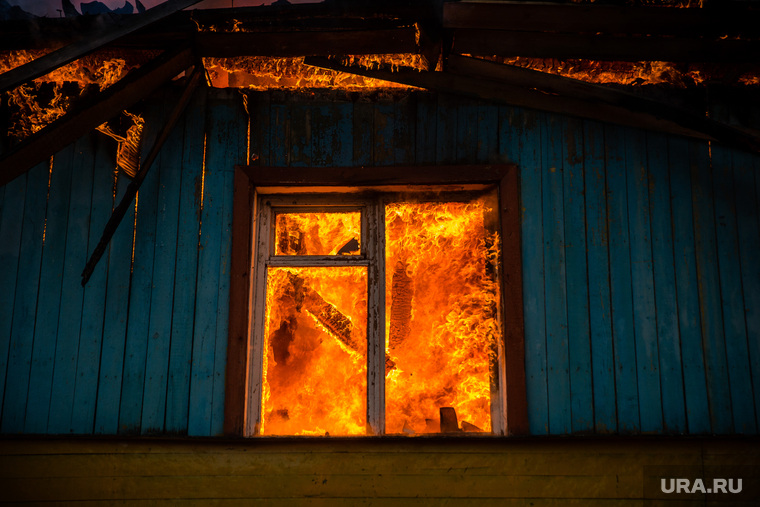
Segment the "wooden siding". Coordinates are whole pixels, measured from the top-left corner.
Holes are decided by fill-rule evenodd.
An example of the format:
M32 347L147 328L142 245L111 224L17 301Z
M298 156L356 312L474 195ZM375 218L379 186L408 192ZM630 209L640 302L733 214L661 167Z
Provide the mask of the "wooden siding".
M530 432L535 435L576 433L757 434L760 405L760 282L759 157L677 137L422 92L364 95L328 92L294 95L282 92L258 92L247 95L248 118L238 91L198 92L170 138L86 289L79 287L79 274L126 182L113 176L113 142L97 134L85 137L0 190L0 429L1 433L152 434L220 435L223 429L233 171L235 163L311 167L468 164L513 162L520 166L526 375ZM146 107L146 149L172 102L169 94L156 97Z
M214 436L222 433L226 336L226 317L233 164L245 161L246 120L237 92L216 92L210 101L204 91L197 94L165 145L138 194L137 205L132 205L85 289L80 286L80 274L109 217L114 203L119 201L128 182L123 175L114 176L115 142L97 133L90 134L3 188L0 222L0 276L3 298L0 308L0 385L3 433L101 434L170 433ZM174 101L167 90L145 104L146 129L141 147L145 156Z
M233 441L135 439L67 440L53 439L0 441L0 489L4 505L32 502L36 505L68 504L109 505L120 503L159 505L250 505L299 506L368 505L547 506L755 505L760 485L760 443L755 439L701 439L679 440L642 438L616 439L489 439L393 438L387 439L288 439ZM741 495L666 495L660 491L660 477L711 478L717 471L725 478L743 479Z

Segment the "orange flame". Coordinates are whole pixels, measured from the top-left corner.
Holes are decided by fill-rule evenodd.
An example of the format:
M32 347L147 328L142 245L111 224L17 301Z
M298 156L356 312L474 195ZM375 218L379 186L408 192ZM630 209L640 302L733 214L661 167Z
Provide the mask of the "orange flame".
M283 58L257 57L237 57L233 58L204 58L203 61L214 87L238 87L256 90L279 89L322 88L341 89L349 91L396 88L409 89L406 85L305 65L303 57ZM408 67L420 70L426 69L426 61L422 55L410 53L406 54L372 55L348 55L341 60L344 65L358 65L371 69L383 66L396 70L401 67Z
M500 333L498 318L499 290L493 267L499 250L497 233L487 231L484 215L490 211L482 200L469 203L395 203L386 206L386 347L396 366L388 375L386 381L386 428L389 433L410 433L437 432L440 407L454 407L458 420L485 431L490 431L490 371L494 358L493 347Z
M95 54L86 56L59 68L30 82L17 87L9 92L9 102L16 111L12 117L13 127L10 132L17 139L21 139L36 132L63 115L77 98L87 92L90 86L97 86L98 90L103 90L121 78L128 70L136 65L134 56L120 51L117 57L113 52L103 51ZM39 50L13 51L0 53L0 73L22 65L43 55L47 51Z
M367 312L367 267L318 267L313 268L270 268L267 273L266 318L261 434L274 435L357 435L366 433L366 334Z
M386 309L386 427L388 433L437 433L443 429L438 415L443 407L453 408L464 431L490 431L492 367L496 362L494 348L502 330L498 320L499 290L495 267L499 251L498 234L487 226L491 203L483 199L470 202L399 202L386 205ZM367 297L367 267L269 267L267 274L265 347L261 434L334 435L365 434L366 419ZM275 218L275 255L335 255L354 242L350 254L359 254L360 212L330 213L278 213Z
M359 253L361 232L360 219L360 211L341 213L277 213L275 221L275 255L328 255L355 254Z

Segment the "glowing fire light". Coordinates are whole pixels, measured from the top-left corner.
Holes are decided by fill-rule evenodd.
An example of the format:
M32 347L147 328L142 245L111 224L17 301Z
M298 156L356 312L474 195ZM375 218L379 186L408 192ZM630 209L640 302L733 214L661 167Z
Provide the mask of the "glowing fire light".
M13 127L10 132L18 140L38 131L64 114L75 100L92 86L102 90L119 80L128 71L140 63L147 55L127 52L115 52L105 50L76 60L34 80L9 91L9 102L15 109L12 119ZM0 73L15 68L43 55L47 51L39 50L11 51L0 53Z
M264 357L264 372L261 434L286 435L364 435L366 426L366 333L367 311L367 267L321 267L316 268L271 268L267 274L266 353Z
M453 410L461 424L455 430L490 432L492 367L495 363L494 346L501 333L499 321L499 288L496 272L499 244L497 233L488 227L491 202L481 199L470 202L396 202L385 205L386 248L385 311L386 383L385 417L387 433L421 434L442 432L441 409ZM367 315L368 278L366 266L330 266L326 267L271 267L267 270L265 344L261 435L353 435L366 433ZM275 255L327 255L360 253L360 212L284 212L276 214L274 235Z
M321 88L342 89L349 91L392 88L410 89L406 85L305 65L303 57L283 58L257 57L237 57L235 58L204 58L203 61L211 79L211 84L216 87L238 87L256 90L279 89ZM339 61L345 65L359 65L369 69L375 69L383 66L395 70L401 67L413 68L419 70L426 69L427 64L422 54L405 54L346 56Z
M453 407L463 426L471 431L490 431L490 366L493 359L493 345L500 334L498 318L499 293L493 267L499 248L496 233L486 230L484 215L488 211L482 200L469 203L394 203L386 206L386 347L396 366L386 378L386 428L389 433L414 433L437 432L440 407Z

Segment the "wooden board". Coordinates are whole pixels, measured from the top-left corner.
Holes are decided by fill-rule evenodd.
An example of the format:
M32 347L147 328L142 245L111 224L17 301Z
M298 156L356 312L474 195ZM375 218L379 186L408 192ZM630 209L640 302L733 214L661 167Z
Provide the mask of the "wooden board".
M609 243L610 273L610 287L613 349L614 357L618 433L627 433L638 432L640 426L635 344L632 330L634 329L631 272L631 257L629 233L627 180L627 166L625 156L625 129L607 126L605 130L607 180L607 223Z
M626 505L625 500L643 502L642 473L648 466L678 469L740 464L755 471L760 463L757 439L695 439L689 440L651 439L520 439L476 439L463 442L457 439L414 438L381 440L333 439L280 439L249 441L93 440L68 441L55 439L6 441L1 444L0 480L6 501L88 501L139 500L153 502L178 501L255 502L299 504L307 496L311 505L322 501L348 505L355 503L417 505L454 501L466 505L482 505L497 499L502 506L530 502L536 505Z
M563 177L564 230L567 296L569 373L571 397L571 429L572 433L591 432L594 428L591 349L589 314L589 290L586 237L586 218L584 160L584 140L583 121L570 118L563 126L564 130L562 155L564 164Z
M672 223L670 169L668 163L668 138L662 135L650 133L647 137L648 171L648 184L651 215L651 228L652 258L655 296L659 371L663 415L662 430L668 433L680 434L686 430L686 419L682 368L681 343L678 324L678 301L676 291L674 253L674 231Z
M4 389L1 431L15 433L23 431L26 402L21 399L27 397L29 364L17 363L18 353L26 350L27 361L31 361L38 292L41 273L41 259L43 252L44 221L49 174L49 164L39 164L27 176L24 181L6 187L7 194L4 201L3 218L0 222L0 232L5 235L0 248L2 261L14 270L3 274L3 289L8 291L11 296L8 306L3 310L7 325L2 341L0 370L3 374L2 379ZM14 226L9 221L14 221L18 224Z
M638 387L640 430L644 432L659 431L662 427L662 406L660 390L660 371L656 324L655 301L650 222L651 211L648 192L650 185L647 157L646 134L640 131L629 131L625 133L626 138L625 145L628 215L628 227L631 269L631 288L633 316L633 339L635 346L636 379Z
M617 431L614 358L612 338L610 288L610 264L608 250L607 204L604 133L602 125L586 121L584 125L584 159L588 276L589 319L594 407L594 429L596 433L608 433Z
M710 421L705 376L704 355L702 340L696 261L694 224L692 206L692 184L690 153L692 149L686 140L673 138L669 143L668 161L671 184L671 219L674 231L679 232L673 236L676 292L678 307L678 324L682 361L681 370L683 377L687 428L689 433L700 434L710 432Z
M31 363L30 379L26 381L30 391L25 392L25 382L17 376L12 382L16 387L13 392L26 398L27 421L24 430L31 433L43 433L47 431L56 354L56 345L59 332L62 301L62 280L65 267L65 255L70 195L72 187L72 174L74 170L75 147L72 145L54 158L50 182L50 195L47 204L39 290L36 302L37 317L30 319L29 327L34 330L34 334L28 334L25 340L31 348L34 343L34 349L29 359ZM32 327L35 319L40 317L40 324ZM22 415L25 411L21 409L17 412ZM8 409L4 408L6 414Z
M65 255L61 291L56 295L60 300L60 309L51 392L50 397L47 431L53 434L70 433L72 420L80 335L82 325L84 290L81 285L81 267L86 262L93 180L92 175L92 167L94 159L92 136L88 134L79 139L74 145L71 189L68 205L68 223L63 232L65 236Z
M72 409L71 432L79 434L91 434L94 426L99 366L103 335L108 262L104 260L94 270L90 283L84 290L84 295L75 387ZM104 136L96 136L94 150L92 197L90 213L90 223L87 247L88 252L95 247L106 224L113 205L113 190L114 178L111 158L115 143Z
M181 164L181 180L177 242L177 252L173 295L171 341L169 356L166 403L165 432L172 434L186 434L188 426L188 420L193 328L195 317L195 305L198 259L198 250L203 179L205 118L207 95L206 89L199 89L188 105L183 133L183 150Z

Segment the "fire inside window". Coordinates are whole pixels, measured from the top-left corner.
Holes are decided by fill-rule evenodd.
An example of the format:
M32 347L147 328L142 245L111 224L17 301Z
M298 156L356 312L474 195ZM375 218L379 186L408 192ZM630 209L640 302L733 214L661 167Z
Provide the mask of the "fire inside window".
M265 195L259 197L254 265L254 304L249 409L249 435L358 435L455 433L464 434L503 434L502 408L504 401L499 386L502 338L499 263L498 205L495 189L478 191L405 194L386 192L320 195Z

